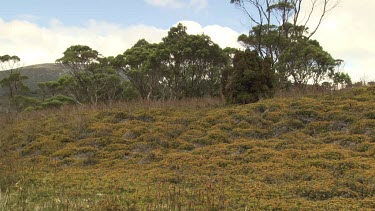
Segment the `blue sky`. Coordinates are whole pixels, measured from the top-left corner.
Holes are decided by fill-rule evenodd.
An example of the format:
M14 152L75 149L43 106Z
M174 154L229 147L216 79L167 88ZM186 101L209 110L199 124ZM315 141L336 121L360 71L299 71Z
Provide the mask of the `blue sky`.
M180 22L188 27L188 33L195 34L206 34L222 47L241 47L237 40L239 35L248 31L249 27L249 22L243 12L230 3L230 0L74 0L0 0L1 5L0 10L0 55L8 54L19 55L24 65L53 62L61 57L66 48L76 44L87 45L98 51L105 56L116 56L132 46L140 39L144 38L150 42L160 42L170 28ZM348 72L355 81L364 80L368 81L375 80L375 38L375 28L371 27L375 16L372 10L375 6L375 0L341 0L340 4L324 21L319 30L313 37L335 58L345 60L345 65L342 71ZM313 14L312 20L317 19Z
M170 6L164 6L163 4L149 3L153 1L141 0L64 0L59 1L49 0L14 0L12 1L7 1L6 6L0 9L0 13L3 19L9 21L15 19L25 19L33 21L41 26L48 26L51 19L56 19L67 25L83 26L89 20L97 20L119 24L125 26L143 24L163 28L168 28L180 20L188 20L198 22L202 25L209 25L218 24L222 26L230 27L238 31L242 31L247 30L246 21L241 11L237 9L234 5L230 4L230 0L200 0L201 3L195 3L185 0L180 0L180 2L187 5L175 6L174 3L169 3Z

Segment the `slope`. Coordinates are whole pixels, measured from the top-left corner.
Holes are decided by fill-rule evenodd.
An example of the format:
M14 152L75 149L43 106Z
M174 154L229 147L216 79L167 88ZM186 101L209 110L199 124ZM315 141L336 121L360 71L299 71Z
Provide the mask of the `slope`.
M51 63L48 63L44 64L40 64L22 67L20 69L21 74L25 75L29 78L25 81L25 83L30 89L30 90L35 92L38 88L37 84L40 82L52 81L56 81L59 77L66 73L63 66L60 64ZM1 71L0 74L0 80L5 76L9 75L8 71ZM6 95L7 91L6 89L0 87L0 96L2 96Z
M32 209L129 210L281 210L317 209L338 210L370 210L375 208L375 87L362 87L349 91L335 92L330 95L272 99L248 105L228 106L213 102L187 102L174 105L159 103L144 105L120 104L111 108L68 107L60 110L42 111L2 117L0 144L0 209Z

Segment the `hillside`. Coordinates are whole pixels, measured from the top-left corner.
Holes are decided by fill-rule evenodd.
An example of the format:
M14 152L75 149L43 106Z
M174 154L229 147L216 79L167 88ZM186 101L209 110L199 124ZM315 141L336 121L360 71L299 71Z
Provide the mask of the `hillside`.
M53 81L57 80L57 79L65 73L64 67L60 64L51 63L47 63L45 64L41 64L22 67L20 71L21 73L22 74L27 76L28 78L25 82L25 84L29 87L31 91L36 91L38 88L37 84L40 82ZM5 89L0 87L0 96L6 95L6 93L7 93ZM0 81L4 76L8 75L7 71L2 71L0 74Z
M329 95L271 99L248 105L230 106L214 101L197 101L166 103L147 103L119 104L112 107L69 107L55 110L3 115L0 122L0 210L130 210L333 210L375 210L375 90L373 86L338 92Z
M31 95L38 96L34 94L38 92L38 82L56 81L62 75L66 74L66 72L61 64L49 63L41 64L22 67L20 70L21 74L26 75L28 78L25 83L31 91ZM0 112L4 110L8 110L9 105L8 96L8 90L5 88L0 86ZM5 76L9 75L8 71L0 71L0 80Z

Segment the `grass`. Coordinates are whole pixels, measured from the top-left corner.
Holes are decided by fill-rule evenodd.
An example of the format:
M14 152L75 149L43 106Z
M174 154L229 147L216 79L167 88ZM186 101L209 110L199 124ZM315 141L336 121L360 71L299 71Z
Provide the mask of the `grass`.
M362 87L357 89L333 94L269 99L250 105L229 106L215 99L181 101L120 103L110 106L65 107L61 109L2 115L0 119L0 210L315 210L375 210L375 121L373 115L375 108L375 87Z

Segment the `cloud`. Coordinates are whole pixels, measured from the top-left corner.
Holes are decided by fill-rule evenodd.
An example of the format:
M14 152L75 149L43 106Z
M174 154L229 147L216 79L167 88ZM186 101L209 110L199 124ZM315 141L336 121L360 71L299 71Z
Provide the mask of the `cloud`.
M232 29L227 27L225 27L218 25L209 25L204 27L199 24L199 23L192 21L182 21L178 22L180 23L187 27L187 32L190 34L205 34L211 37L212 41L216 43L221 47L224 48L226 47L241 48L241 46L237 41L238 38L240 34Z
M143 38L151 42L159 42L166 33L166 30L156 28L156 27L142 25L130 26L125 28L115 24L91 20L83 27L66 26L56 20L51 20L50 27L41 27L31 22L15 20L10 22L5 22L0 19L0 55L7 54L11 54L18 55L25 64L31 64L53 62L62 56L62 54L69 46L78 44L87 45L97 50L105 56L116 55L122 53L129 48L140 39Z
M153 5L153 6L164 7L177 8L181 8L185 6L185 4L179 0L146 0L147 3Z
M161 7L165 7L177 9L184 8L189 8L187 7L193 8L199 10L206 8L208 5L208 0L145 0L146 2L147 3L151 5Z
M42 27L30 21L16 20L6 22L0 18L0 55L8 54L20 56L23 65L28 65L42 63L50 63L63 56L63 52L69 47L73 45L87 45L94 49L99 51L103 56L115 56L122 53L127 49L134 45L138 40L143 38L150 42L155 43L159 42L166 36L169 29L161 29L156 27L144 25L135 25L125 27L117 24L92 20L88 21L83 27L70 26L66 26L58 20L52 19L47 27ZM229 28L216 25L202 26L194 21L182 21L182 23L188 27L188 33L195 34L206 34L212 37L213 41L219 44L222 48L227 47L240 47L236 41L239 34L233 30Z
M326 18L317 32L312 38L317 39L325 49L329 52L336 58L343 59L345 62L344 72L348 72L354 81L364 80L369 81L375 81L375 59L374 61L375 55L375 28L371 27L373 24L373 8L375 8L375 1L371 0L351 1L353 0L343 0ZM315 16L310 25L311 29L316 24L317 16Z
M208 5L208 0L191 0L190 3L190 5L194 8L198 9L198 10L206 8Z

